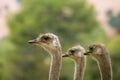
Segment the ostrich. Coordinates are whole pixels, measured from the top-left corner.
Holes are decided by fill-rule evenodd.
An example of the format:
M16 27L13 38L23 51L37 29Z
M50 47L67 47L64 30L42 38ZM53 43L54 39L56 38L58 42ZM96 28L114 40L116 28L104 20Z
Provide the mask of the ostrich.
M74 80L83 80L85 68L86 68L86 57L84 56L85 50L82 46L75 46L71 48L67 51L68 52L61 57L68 57L72 59L73 59L73 60L75 64L74 78Z
M62 58L62 54L61 47L58 37L52 33L47 33L43 34L37 37L37 38L33 40L29 40L28 43L33 44L34 44L38 45L42 47L48 52L49 52L49 53L51 57L51 62L49 74L49 80L59 80L60 70L61 70Z
M89 51L83 54L85 55L89 55L93 57L96 61L99 67L101 78L101 80L112 80L112 68L110 55L109 55L107 50L104 44L100 43L96 43L98 44L95 43L93 45L92 43L89 47Z

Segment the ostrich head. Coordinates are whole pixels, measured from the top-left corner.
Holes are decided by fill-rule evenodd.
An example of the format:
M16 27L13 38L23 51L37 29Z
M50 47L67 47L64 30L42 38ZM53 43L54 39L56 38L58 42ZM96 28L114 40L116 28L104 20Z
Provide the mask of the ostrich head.
M61 50L61 45L60 45L58 37L52 33L44 33L46 34L39 35L36 39L32 40L29 40L28 43L38 45L42 47L46 50L51 53L55 53L53 52Z
M69 57L75 60L77 60L79 58L84 56L85 51L83 47L79 46L75 46L73 47L69 49L68 49L67 53L62 56L63 57Z
M92 56L97 55L95 56L100 55L104 54L103 50L104 51L107 51L105 49L105 45L101 43L97 43L99 44L95 43L90 45L89 46L89 51L83 54L86 55L94 55Z

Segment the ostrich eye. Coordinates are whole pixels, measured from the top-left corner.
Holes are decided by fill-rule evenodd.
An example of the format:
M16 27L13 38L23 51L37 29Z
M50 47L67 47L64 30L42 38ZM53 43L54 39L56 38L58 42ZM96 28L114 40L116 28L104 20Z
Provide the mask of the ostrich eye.
M50 38L47 36L46 36L42 39L47 40Z
M90 45L89 50L93 50L97 47L95 46L91 46Z
M91 50L93 50L93 47L88 48Z
M74 50L70 50L71 53L73 54L75 51Z
M91 50L95 49L93 47L89 47L90 51Z

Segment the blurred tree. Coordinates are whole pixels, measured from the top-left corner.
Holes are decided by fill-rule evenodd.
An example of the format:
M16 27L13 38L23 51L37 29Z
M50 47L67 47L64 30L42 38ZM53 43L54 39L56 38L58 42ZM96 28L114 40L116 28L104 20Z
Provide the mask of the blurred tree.
M8 24L9 22L10 33L10 40L14 43L16 48L12 53L14 53L14 55L8 56L9 61L10 61L14 68L14 70L11 74L13 75L13 77L8 79L11 80L39 80L39 79L43 80L47 80L48 78L49 64L49 60L46 60L48 55L49 54L44 54L42 53L47 53L38 47L26 44L29 39L33 39L37 37L39 33L43 33L50 32L54 33L60 37L61 43L61 44L65 44L63 46L63 51L70 47L71 46L77 44L83 44L92 42L92 40L96 40L95 36L96 37L98 37L98 33L97 35L95 31L94 33L91 32L97 28L98 28L98 24L94 15L94 13L93 6L87 4L86 1L86 0L55 0L23 0L22 4L23 3L21 11L16 15L13 17L9 17ZM69 64L63 64L64 70L62 70L61 80L72 80L73 73L72 75L70 72L73 72L73 69L70 68L74 66L72 66L71 63L67 63ZM98 30L98 32L102 33L101 30ZM88 80L88 77L85 79ZM93 38L90 37L94 36L93 37ZM68 71L68 69L69 70L69 74ZM88 42L87 40L88 38Z
M109 43L108 48L111 54L112 59L113 71L113 80L117 80L120 79L119 73L120 75L120 66L119 68L120 64L120 61L119 63L120 59L120 45L119 47L120 41L120 36L117 37Z
M108 21L111 26L116 28L116 29L120 34L120 13L119 11L118 15L114 15L110 9L108 12L107 10L107 14L109 18L109 21Z
M87 6L85 0L77 0L73 1L73 0L66 1L62 0L61 1L57 0L35 0L27 1L29 0L24 0L23 3L23 7L20 13L18 13L15 17L10 23L11 35L13 41L14 39L14 42L21 43L23 43L24 40L25 39L20 37L16 38L16 36L25 36L26 38L26 40L34 37L40 33L47 32L51 32L55 33L59 35L60 34L61 36L61 33L65 35L62 36L66 37L67 36L69 41L72 42L74 41L72 40L76 40L76 39L80 33L88 33L94 28L98 26L96 19L94 15L93 8L92 6ZM67 40L66 42L68 42ZM74 35L75 34L77 35ZM70 38L72 39L69 39Z
M6 36L5 38L1 39L0 42L0 80L8 80L11 75L12 77L11 73L13 69L9 62L8 57L9 55L13 55L9 53L12 53L13 50L15 50L15 47L13 43L12 44ZM9 65L9 66L8 67L8 65Z

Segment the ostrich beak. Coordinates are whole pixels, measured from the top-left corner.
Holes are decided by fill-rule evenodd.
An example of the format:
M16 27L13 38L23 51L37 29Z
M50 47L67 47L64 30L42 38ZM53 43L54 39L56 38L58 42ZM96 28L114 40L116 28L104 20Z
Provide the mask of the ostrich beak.
M70 55L66 54L63 54L62 57L68 57Z
M85 53L83 54L85 55L90 55L91 52L89 51Z
M28 42L29 44L33 44L37 43L37 40L35 39L33 40L29 40Z

